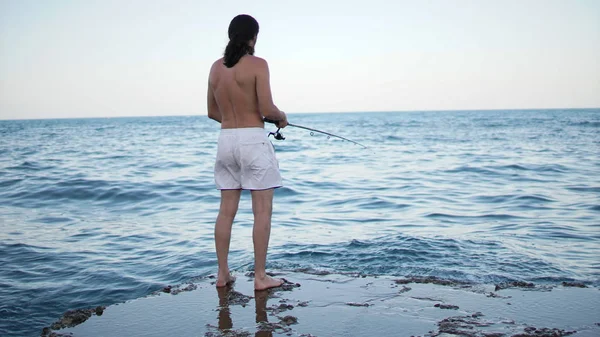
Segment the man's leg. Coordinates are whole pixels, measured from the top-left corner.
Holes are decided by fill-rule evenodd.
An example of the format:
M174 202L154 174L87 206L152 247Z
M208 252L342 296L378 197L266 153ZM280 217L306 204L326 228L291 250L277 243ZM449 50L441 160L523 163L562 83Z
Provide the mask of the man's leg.
M271 227L272 204L274 192L274 189L267 189L269 190L251 191L252 197L252 207L254 216L253 237L255 261L255 279L254 284L256 290L262 290L282 285L284 280L274 279L266 275L266 259Z
M221 190L221 201L219 213L215 225L215 243L218 262L218 276L216 286L221 287L226 285L234 280L230 273L228 265L228 256L230 244L231 232L233 221L237 212L241 193L241 190Z

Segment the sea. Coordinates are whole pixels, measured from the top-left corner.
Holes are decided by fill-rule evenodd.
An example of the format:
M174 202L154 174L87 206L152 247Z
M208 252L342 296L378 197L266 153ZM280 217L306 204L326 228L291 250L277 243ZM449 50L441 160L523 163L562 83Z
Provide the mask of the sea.
M268 261L269 271L333 272L396 276L429 276L486 284L520 280L549 285L571 280L600 287L600 109L386 112L289 114L290 123L329 132L363 144L366 148L338 138L290 126L281 130L286 140L273 140L285 187L276 189ZM216 273L213 231L221 197L214 183L213 169L220 125L204 116L20 120L0 120L0 336L37 336L67 310L119 303L147 295L168 285L174 285ZM251 195L244 191L233 227L229 266L240 276L253 269ZM275 126L267 124L264 132L275 131Z

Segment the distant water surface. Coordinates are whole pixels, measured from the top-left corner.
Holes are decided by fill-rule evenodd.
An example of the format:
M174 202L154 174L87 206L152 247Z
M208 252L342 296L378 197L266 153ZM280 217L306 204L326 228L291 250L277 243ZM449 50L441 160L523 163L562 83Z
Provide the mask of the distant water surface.
M549 284L572 279L600 286L600 109L581 110L314 114L290 115L291 122L329 131L366 144L368 149L322 135L290 127L283 130L286 141L274 141L285 186L276 191L269 261L269 269L311 269L401 276L426 275L483 283L523 280ZM0 336L35 336L67 309L117 303L146 295L165 286L216 272L212 227L219 207L219 194L214 185L213 169L219 125L203 116L175 117L0 121ZM244 192L234 227L230 263L239 273L252 269L252 217L249 194Z

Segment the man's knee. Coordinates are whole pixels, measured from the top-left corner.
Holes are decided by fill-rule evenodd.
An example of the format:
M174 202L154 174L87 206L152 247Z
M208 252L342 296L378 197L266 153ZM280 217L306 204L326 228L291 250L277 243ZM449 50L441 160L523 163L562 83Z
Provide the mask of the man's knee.
M234 218L236 214L238 209L237 205L221 205L220 211L220 215L224 217L230 218Z
M252 191L252 203L253 213L256 215L260 214L261 215L270 215L272 211L273 194L273 190L266 190L262 191Z

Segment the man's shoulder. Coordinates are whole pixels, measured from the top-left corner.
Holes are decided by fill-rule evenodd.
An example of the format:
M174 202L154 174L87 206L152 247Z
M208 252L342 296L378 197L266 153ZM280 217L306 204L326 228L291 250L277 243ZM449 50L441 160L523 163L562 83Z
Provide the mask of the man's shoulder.
M267 66L267 62L265 59L252 55L247 55L246 57L248 61L254 65L255 66L260 66L262 67Z
M211 64L211 69L213 69L218 66L224 64L224 59L222 58L220 58L213 62L212 66Z

